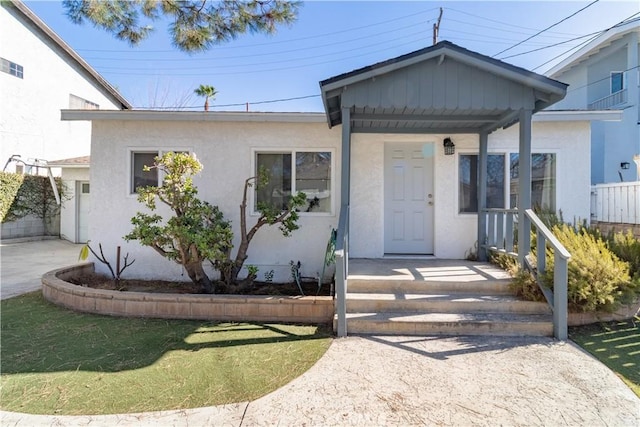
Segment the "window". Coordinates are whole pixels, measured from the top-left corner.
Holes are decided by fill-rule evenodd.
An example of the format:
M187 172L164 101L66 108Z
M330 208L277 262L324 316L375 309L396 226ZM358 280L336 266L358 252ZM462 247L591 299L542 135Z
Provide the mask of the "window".
M478 173L478 155L474 154L463 154L459 156L459 213L478 213L478 189L477 185ZM489 154L487 160L487 176L488 180L487 185L486 206L489 208L503 208L505 199L504 190L505 174L504 155L500 154Z
M90 183L82 183L81 186L81 194L90 194Z
M22 66L15 63L7 60L3 58L0 58L0 71L4 72L11 75L15 76L23 80L23 75L24 75Z
M152 169L148 171L143 170L145 166L153 166L155 158L160 154L156 151L151 152L131 152L131 178L132 176L130 191L131 194L136 193L139 187L150 186L158 186L158 173L157 169Z
M612 94L623 90L624 88L624 73L622 72L611 72L611 92Z
M547 209L555 212L556 208L556 155L552 153L533 153L531 163L531 172L532 186L531 203L532 207ZM510 156L510 207L513 208L517 207L519 154L513 153Z
M256 189L256 204L264 203L280 209L285 209L292 194L303 191L307 197L307 205L300 209L305 212L331 212L332 206L331 200L332 188L332 156L331 152L307 151L267 153L256 153L256 174L262 169L266 170L269 176L269 181L267 185Z
M69 97L69 109L76 109L95 110L99 109L99 104L94 103L83 98L70 94Z

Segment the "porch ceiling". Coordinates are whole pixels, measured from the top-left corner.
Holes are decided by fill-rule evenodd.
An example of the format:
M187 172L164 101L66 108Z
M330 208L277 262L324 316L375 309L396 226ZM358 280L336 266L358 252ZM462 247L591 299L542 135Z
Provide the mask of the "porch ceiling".
M567 85L529 71L462 48L445 40L433 46L322 81L320 85L329 127L341 124L343 109L350 109L350 132L369 133L473 133L490 132L517 122L521 110L538 111L560 100L565 96Z
M491 131L499 127L508 125L517 121L517 111L489 110L474 110L461 108L455 109L444 109L439 111L431 109L401 108L354 107L351 114L351 130L355 133L410 133L414 134L425 133L479 133L483 131Z

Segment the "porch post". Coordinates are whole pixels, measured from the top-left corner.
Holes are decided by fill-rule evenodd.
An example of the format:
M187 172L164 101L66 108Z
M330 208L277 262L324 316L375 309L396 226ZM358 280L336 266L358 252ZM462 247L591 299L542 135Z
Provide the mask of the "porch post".
M477 204L478 208L477 221L477 239L478 261L487 261L487 251L484 245L486 241L486 229L487 215L483 212L486 208L487 181L488 133L484 131L479 134L478 178L478 191L477 195L478 199Z
M530 236L531 226L530 221L524 212L531 207L531 130L532 110L521 109L519 115L519 162L518 171L519 175L518 190L518 261L523 266L526 255L530 252L531 244Z
M346 205L347 207L350 203L350 161L351 137L350 108L342 108L342 147L341 176L341 205Z
M340 221L338 229L338 237L339 241L336 242L336 253L336 297L336 308L337 324L336 333L338 337L343 337L347 335L346 311L347 277L348 279L348 233L349 216L350 193L350 167L351 133L350 108L342 108L342 139L341 162L341 206Z

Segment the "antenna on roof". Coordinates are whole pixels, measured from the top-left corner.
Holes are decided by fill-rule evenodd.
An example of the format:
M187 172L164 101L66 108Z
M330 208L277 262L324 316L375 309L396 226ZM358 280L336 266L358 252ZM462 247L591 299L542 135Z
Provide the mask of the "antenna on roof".
M438 22L433 24L433 45L435 45L438 41L438 37L440 24L443 13L443 9L441 6L439 16L437 21Z

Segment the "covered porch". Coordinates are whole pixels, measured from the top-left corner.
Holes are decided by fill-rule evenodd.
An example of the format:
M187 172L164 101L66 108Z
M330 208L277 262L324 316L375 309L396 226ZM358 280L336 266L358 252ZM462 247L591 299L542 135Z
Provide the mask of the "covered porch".
M336 299L337 335L347 335L346 301L349 284L353 272L350 266L349 247L362 239L362 232L354 242L350 224L360 222L374 206L374 215L382 217L384 232L378 234L378 255L438 255L438 245L442 246L448 232L445 228L447 213L438 209L440 205L453 202L457 192L439 187L438 176L456 171L443 169L447 156L455 155L455 138L477 138L477 254L479 260L486 261L489 248L509 252L512 247L513 226L517 223L518 259L522 264L530 250L531 210L531 148L532 114L564 98L566 91L565 84L465 49L445 41L431 47L322 81L320 85L329 127L342 125L341 202L337 249ZM488 210L486 204L488 143L491 132L514 125L519 125L518 142L519 167L518 190L518 205L515 210L499 209ZM359 137L360 151L365 150L368 135L384 137L384 166L374 171L383 187L376 205L354 202L352 178L359 168L367 168L360 159L354 161L354 135ZM554 312L554 317L566 317L566 311ZM562 339L562 331L555 334Z

